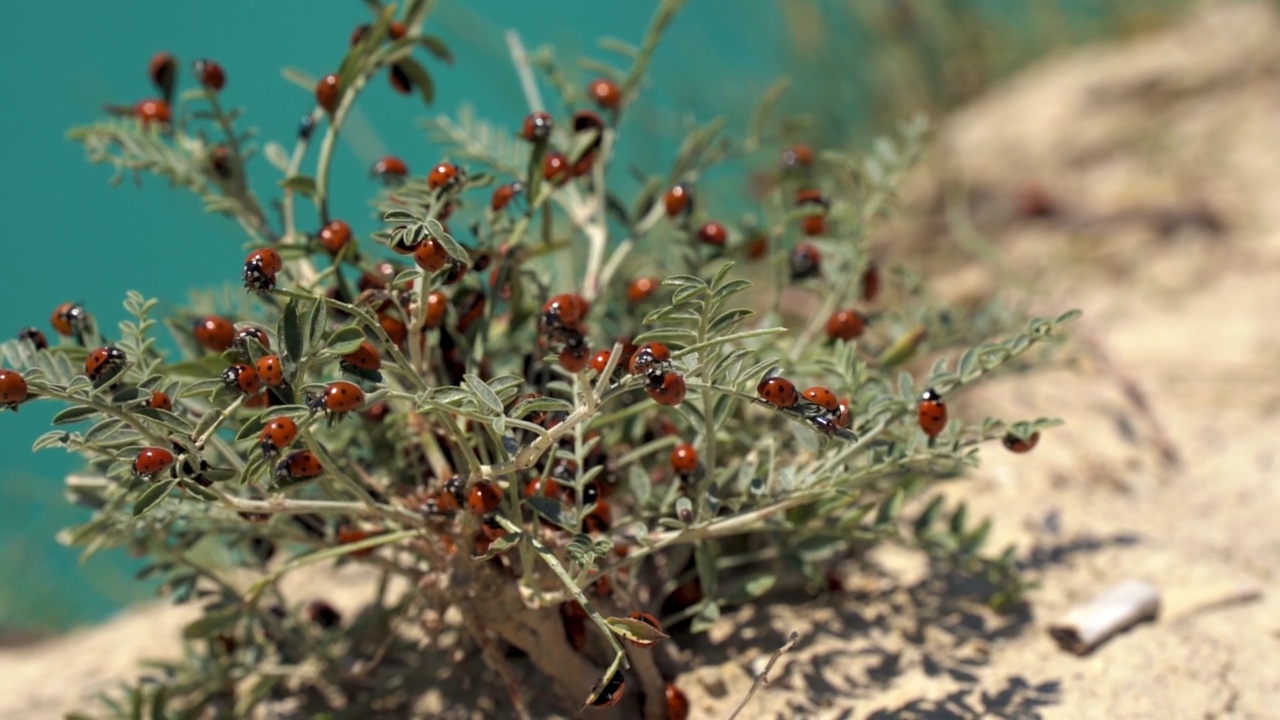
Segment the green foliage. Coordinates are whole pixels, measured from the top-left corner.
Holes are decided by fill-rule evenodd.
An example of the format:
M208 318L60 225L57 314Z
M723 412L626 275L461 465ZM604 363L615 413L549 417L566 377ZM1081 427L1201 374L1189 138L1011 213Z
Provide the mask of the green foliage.
M762 601L783 576L821 578L826 567L871 541L901 541L992 583L992 602L1008 608L1026 591L1010 552L993 561L979 554L990 524L972 525L962 505L944 523L936 500L905 534L903 515L932 485L977 463L978 446L1012 433L1023 439L1058 422L953 418L935 438L920 432L915 406L924 387L949 396L994 374L1028 370L1028 352L1054 342L1076 314L1027 320L998 302L969 313L933 304L925 280L896 267L877 298L864 280L877 267L865 240L926 140L926 125L916 119L865 154L828 149L807 167L773 170L775 183L722 247L698 242L698 229L724 200L701 193L691 214L669 216L659 196L676 181L693 185L714 163L754 163L774 152L789 120L772 117L786 84L767 92L746 138L727 137L720 119L692 129L669 166L648 169L638 198L613 196L611 153L662 32L681 3L667 1L639 46L609 43L631 66L603 73L619 81L623 109L578 132L562 117L548 142L512 140L514 122L487 123L465 110L430 126L460 170L454 181L409 177L375 199L385 226L333 256L301 231L295 195L313 198L321 226L327 222L328 166L344 118L371 75L399 62L428 103L434 94L425 65L405 65L417 47L448 61L448 47L420 29L433 3L386 6L341 63L342 96L327 125L287 154L276 144L264 154L281 171L280 227L272 226L242 174L224 178L204 161L205 148L184 112L164 131L121 120L74 130L94 162L168 177L240 222L254 243L274 245L285 261L274 290L252 299L253 324L270 338L214 348L192 336L190 320L215 310L206 298L166 323L182 350L181 360L164 356L155 343L154 301L130 292L116 345L128 358L120 374L95 386L80 371L97 335L37 352L23 339L0 344L0 358L25 374L32 396L68 404L34 448L63 447L89 463L69 494L95 514L62 538L86 554L122 545L143 556L173 602L200 601L204 614L184 630L189 654L107 704L117 716L195 717L208 707L235 718L293 702L298 713L332 711L336 692L348 703L407 709L415 699L397 655L417 646L400 621L455 606L471 629L519 646L540 608L576 603L595 629L601 679L646 659L625 643L657 642L671 634L625 616L634 611L661 613L664 626L704 630L730 605ZM287 595L280 582L302 567L364 563L382 576L377 603L350 624ZM760 379L782 374L797 385L829 388L846 403L841 418L809 400L775 407L756 396ZM583 103L548 50L528 56L515 40L512 48L532 109L543 106L531 74L538 69L572 108ZM257 366L270 354L282 369L280 385L247 392L223 374L233 362ZM524 184L510 208L469 201L448 222L474 230L466 243L445 230L445 217L494 182ZM252 156L214 94L201 92L238 169ZM848 341L827 337L826 319L843 307L862 312L866 331ZM626 358L651 341L670 349L670 366L633 374ZM172 452L174 463L152 477L137 476L132 462L145 447ZM575 291L589 308L582 322L548 313L548 298ZM543 160L555 147L565 151L576 177L561 185L544 176ZM298 435L276 449L263 432L279 418L295 422ZM605 366L577 368L571 351L579 345L610 352ZM695 472L675 469L669 454L683 440L698 454ZM338 380L360 388L355 412L332 402ZM662 277L657 291L634 298L624 278ZM818 250L821 267L801 272L794 257L804 242ZM597 691L552 677L560 696L591 700ZM796 208L796 190L821 187L830 203ZM484 615L508 597L530 618ZM684 389L674 402L654 403L673 375ZM367 342L378 353L378 368L351 360ZM811 299L817 311L788 306L785 287ZM406 580L415 592L387 593L390 578ZM819 233L801 229L817 214L827 221ZM398 261L388 249L416 254L417 266ZM313 174L301 166L319 137ZM152 407L156 391L171 397L172 407ZM405 36L391 40L392 21L405 23Z

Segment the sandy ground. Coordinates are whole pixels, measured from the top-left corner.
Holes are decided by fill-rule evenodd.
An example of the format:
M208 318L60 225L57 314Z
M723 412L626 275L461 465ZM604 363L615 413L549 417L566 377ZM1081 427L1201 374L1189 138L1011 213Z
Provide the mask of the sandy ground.
M879 572L849 567L848 593L816 598L798 596L734 612L685 652L690 669L677 679L694 700L694 717L725 717L747 690L754 670L794 629L802 639L779 663L742 718L1270 718L1280 697L1280 599L1274 576L1280 541L1276 430L1280 385L1270 353L1280 350L1280 326L1271 320L1280 289L1280 15L1262 2L1217 6L1157 35L1049 61L1023 74L941 126L935 163L912 180L907 213L878 239L889 255L926 248L940 289L959 298L979 295L998 281L1036 290L1037 307L1085 309L1067 365L1032 378L1008 378L954 400L953 412L1021 417L1060 415L1067 426L1048 432L1035 452L1020 457L992 448L975 477L948 490L969 502L972 516L996 516L992 547L1017 541L1029 574L1040 582L1025 612L1001 617L939 586L916 557L885 548L869 558ZM170 653L188 609L143 608L104 625L31 647L0 651L0 718L54 718L123 676L138 658ZM1044 630L1069 607L1130 576L1152 582L1164 593L1161 619L1126 632L1083 659L1059 650ZM1040 183L1057 212L1037 219L1018 213L1029 183ZM967 201L945 203L939 176L971 189Z

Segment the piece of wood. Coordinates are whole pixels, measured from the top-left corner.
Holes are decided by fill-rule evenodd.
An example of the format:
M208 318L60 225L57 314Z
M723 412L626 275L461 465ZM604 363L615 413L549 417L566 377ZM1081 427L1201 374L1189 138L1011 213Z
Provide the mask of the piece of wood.
M1154 619L1158 616L1161 602L1159 592L1153 585L1137 580L1125 580L1085 604L1072 609L1060 620L1049 627L1049 633L1062 648L1078 655L1085 655L1111 637L1141 622Z

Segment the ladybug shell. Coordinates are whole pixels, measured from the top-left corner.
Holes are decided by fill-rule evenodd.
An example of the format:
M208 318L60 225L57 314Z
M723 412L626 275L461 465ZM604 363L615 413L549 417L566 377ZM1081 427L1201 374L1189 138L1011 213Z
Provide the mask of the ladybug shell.
M297 424L289 417L277 417L267 423L260 434L259 444L265 456L274 455L294 442L298 434Z
M619 702L625 690L625 678L620 670L615 670L614 674L606 681L604 687L596 697L590 704L594 707L605 708L611 707Z
M655 342L649 342L640 346L632 356L628 368L632 374L639 374L646 373L656 368L671 363L671 352L663 343Z
M324 408L330 412L339 413L349 412L358 409L365 399L365 392L353 383L342 381L337 381L328 385L323 396Z
M546 140L550 135L554 126L553 118L547 113L539 111L529 114L523 121L519 137L530 142Z
M774 377L763 380L757 387L757 394L766 402L781 409L792 408L798 401L798 394L794 385L791 381L781 377Z
M696 472L698 463L698 453L695 447L689 443L681 443L672 450L670 457L671 465L677 474L686 475L690 475Z
M1040 432L1034 432L1025 439L1017 436L1011 433L1007 434L1002 440L1004 447L1013 453L1020 454L1028 452L1035 448L1038 443L1040 436Z
M278 387L284 383L284 375L282 363L279 357L275 355L266 355L257 360L255 366L256 373L261 381L263 383L271 387Z
M919 428L929 437L933 438L941 434L947 423L947 408L940 395L934 389L929 389L922 393L917 410Z
M542 309L542 316L543 324L549 328L578 328L585 319L590 309L589 303L579 295L567 293L554 296L547 300Z
M93 351L85 360L85 373L91 380L95 381L119 370L126 360L125 354L117 348L111 347L102 347Z
M685 183L679 183L668 190L663 199L665 212L668 217L674 217L687 214L692 211L693 201L692 187Z
M669 371L660 376L651 376L651 381L646 387L646 392L656 403L666 406L677 406L684 400L686 393L686 385L684 377L680 373Z
M728 233L726 227L721 223L714 221L710 221L705 223L698 229L697 234L698 239L705 244L717 247L723 247L727 242Z
M162 448L149 447L140 451L132 463L132 468L134 473L141 476L149 476L160 472L170 467L174 461L172 453Z
M0 369L0 404L9 405L15 405L24 401L28 393L28 387L24 377L16 371L5 369Z
M193 327L194 338L202 347L214 352L222 352L231 348L236 340L236 331L230 320L217 316L206 316L195 321Z
M82 307L74 303L64 303L56 308L53 312L50 319L51 326L60 335L68 337L73 335L78 327L75 327L85 319L85 312Z
M445 162L439 164L432 169L428 176L428 186L432 189L439 189L448 185L455 181L459 174L459 170L457 166L451 163Z
M473 485L467 493L466 502L468 510L477 515L488 515L497 509L501 501L501 495L494 483L483 482Z
M261 389L261 380L254 368L246 364L234 364L226 369L221 376L222 380L226 386L237 389L246 394L252 395Z
M356 350L342 357L342 362L352 367L369 371L378 371L383 363L376 349L370 341L365 340Z
M828 320L825 326L827 336L834 340L852 340L860 336L864 329L864 318L855 310L838 310Z
M666 720L688 720L690 713L690 703L686 695L674 683L668 682L665 687L664 694L666 713Z
M172 400L165 392L155 391L152 394L146 405L148 408L160 410L171 411L173 407Z
M315 477L323 473L323 466L315 455L308 450L298 450L285 457L279 464L276 469L277 476L285 476L298 479Z
M802 395L804 399L834 414L839 411L839 403L837 398L833 392L826 388L818 386L814 386L803 391Z

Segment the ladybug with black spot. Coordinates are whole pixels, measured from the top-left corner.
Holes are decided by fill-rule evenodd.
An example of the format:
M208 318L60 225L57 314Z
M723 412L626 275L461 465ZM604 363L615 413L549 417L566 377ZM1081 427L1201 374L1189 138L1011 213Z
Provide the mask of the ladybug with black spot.
M271 248L261 248L251 252L245 259L242 277L245 288L265 295L276 287L277 276L283 267L283 260L277 251Z
M931 439L935 438L941 434L947 423L948 417L947 408L941 395L934 388L929 388L922 393L918 402L917 413L918 424L922 431Z
M559 363L563 369L571 373L578 373L587 367L590 357L590 349L585 338L581 333L574 331L567 331L563 347L559 355Z
M670 461L673 469L677 475L687 477L694 475L698 469L699 458L696 448L690 443L685 442L677 445L670 454Z
M81 336L87 330L90 322L88 314L80 304L71 302L59 305L51 315L50 322L54 330L63 337Z
M132 464L132 469L135 475L142 477L153 476L171 467L174 462L174 457L171 452L163 448L149 447L139 451Z
M323 466L315 455L309 450L298 450L288 455L276 466L275 473L278 478L307 479L318 476L324 472Z
M531 113L523 119L519 137L527 141L538 143L544 142L549 138L554 127L554 123L550 114L541 111Z
M327 412L330 418L340 418L349 412L359 409L365 399L365 393L360 387L352 383L344 381L336 381L329 384L322 394L311 399L308 404L313 413L323 411Z
M542 331L555 339L564 338L568 332L582 333L585 319L590 309L589 303L580 295L569 293L553 296L544 303L540 320Z
M264 355L257 360L254 367L257 374L262 383L270 387L278 387L284 384L285 381L282 360L277 355Z
M296 440L298 433L298 428L294 420L288 417L281 416L270 420L263 428L259 437L259 446L263 453L264 457L269 459L291 445Z
M631 374L635 375L661 373L670 367L672 356L671 352L665 344L658 342L649 342L641 345L631 357L628 369Z
M28 393L28 386L24 377L17 371L6 369L0 369L0 405L10 409L16 410L19 405L27 399Z
M409 174L409 169L406 163L398 157L392 156L384 156L375 162L371 169L371 175L382 180L385 184L395 184L404 180Z
M660 405L672 407L677 406L683 401L686 395L686 382L682 374L672 371L652 372L647 376L646 391L650 398Z
M832 418L839 413L839 402L837 396L829 389L819 386L814 386L802 391L801 396L809 405L808 410L809 414L826 416Z
M465 179L465 173L455 164L448 162L440 162L432 169L427 178L428 187L437 191L450 189Z
M261 390L262 383L254 367L241 363L231 365L225 369L221 376L222 383L228 388L239 391L247 395L252 395Z
M369 372L375 372L381 369L382 360L376 348L367 338L353 351L343 356L340 361L340 366L346 370L354 369Z
M122 370L127 360L126 354L118 348L107 346L98 348L91 352L85 360L85 374L92 381L97 383L115 376Z
M789 258L790 276L793 281L799 281L818 276L821 272L821 253L812 243L800 243L793 250Z
M501 503L501 494L496 485L490 482L480 482L472 486L466 493L466 507L472 513L479 516L486 516L496 511Z
M619 668L604 682L603 687L590 703L591 707L606 708L616 705L621 699L625 690L625 678Z
M173 407L173 401L167 393L160 391L153 391L145 407L152 409L168 411L172 411Z
M494 212L500 212L507 208L512 201L518 195L524 191L524 183L518 181L514 181L497 186L491 197L490 204L490 210Z
M211 315L195 319L192 324L194 339L203 347L214 352L223 352L234 346L236 339L236 330L231 321L218 316Z
M1016 454L1021 454L1029 452L1037 445L1041 434L1037 431L1024 438L1017 435L1012 432L1006 434L1002 441L1003 446L1008 450Z
M48 347L48 342L44 333L35 327L23 327L18 334L18 340L30 343L35 350L46 350Z
M237 331L233 344L236 347L244 351L248 350L250 341L255 341L265 349L270 349L270 341L266 332L260 328L253 326L245 326Z
M789 409L794 407L799 400L799 394L791 381L778 376L764 378L757 386L757 394L766 403L780 409Z

